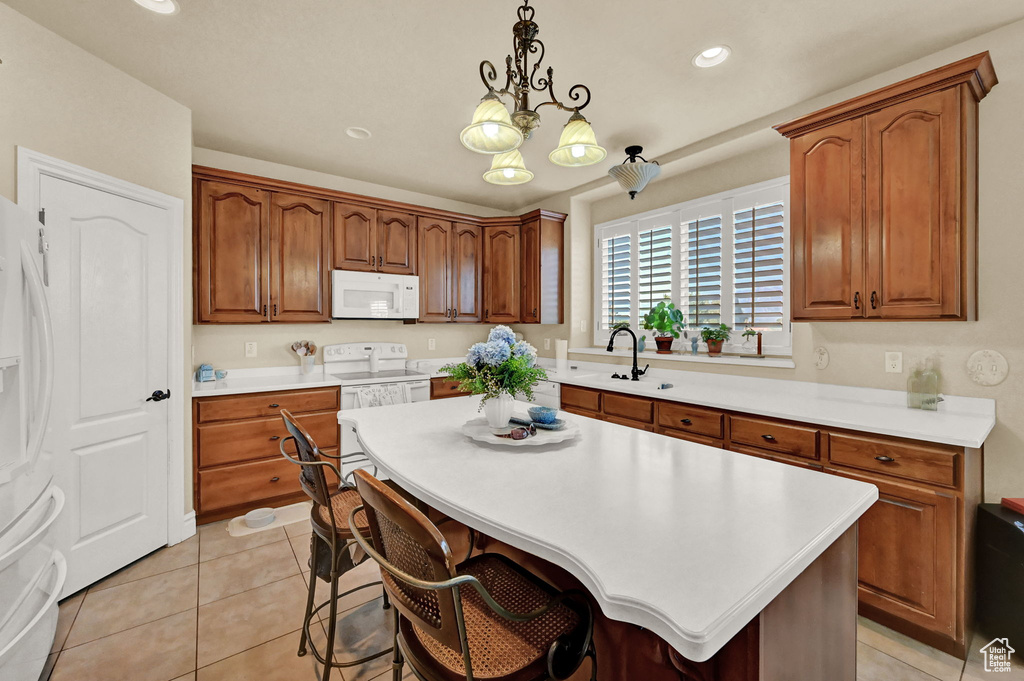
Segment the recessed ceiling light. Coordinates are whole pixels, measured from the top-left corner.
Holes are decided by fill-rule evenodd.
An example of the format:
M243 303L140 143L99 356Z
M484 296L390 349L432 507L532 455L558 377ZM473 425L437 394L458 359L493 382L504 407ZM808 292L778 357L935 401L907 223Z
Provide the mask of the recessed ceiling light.
M730 49L726 46L716 46L706 49L694 56L692 61L695 66L706 68L718 65L725 61L731 53Z
M139 5L154 12L167 15L175 14L180 10L176 0L133 0Z
M371 138L371 132L365 128L357 127L350 127L345 130L347 135L355 139L363 140Z

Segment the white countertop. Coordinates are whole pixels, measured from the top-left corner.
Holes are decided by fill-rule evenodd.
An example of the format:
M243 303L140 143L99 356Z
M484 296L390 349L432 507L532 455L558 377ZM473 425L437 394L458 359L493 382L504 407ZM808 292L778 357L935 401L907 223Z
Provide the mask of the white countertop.
M709 659L863 514L878 497L875 486L583 417L564 415L580 424L580 438L551 447L511 448L476 444L459 431L462 423L477 416L478 398L468 397L341 412L338 420L353 425L368 457L409 492L446 514L497 539L563 567L584 583L607 616L651 629L691 661Z
M907 409L905 392L773 379L672 370L652 369L638 381L611 379L612 372L629 374L630 365L571 361L559 364L553 360L542 359L540 363L547 369L549 381L693 404L751 414L964 447L980 448L995 424L995 400L945 395L936 412ZM662 382L674 384L671 389L657 389Z
M229 370L226 379L200 383L193 380L192 397L240 394L299 389L317 387L340 386L342 381L324 373L322 365L315 365L313 372L309 374L302 374L299 366Z

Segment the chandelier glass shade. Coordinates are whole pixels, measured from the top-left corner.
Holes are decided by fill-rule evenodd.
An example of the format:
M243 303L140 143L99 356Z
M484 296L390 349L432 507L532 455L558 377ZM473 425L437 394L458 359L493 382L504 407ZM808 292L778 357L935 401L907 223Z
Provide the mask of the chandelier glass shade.
M533 179L534 173L526 169L522 154L516 149L507 152L493 155L492 166L483 176L484 180L492 184L501 185L512 185L523 184Z
M551 161L559 166L576 167L598 163L606 157L606 151L598 145L593 129L579 112L589 104L591 97L590 89L581 84L574 85L568 90L566 102L559 100L555 93L552 67L541 70L545 52L545 45L537 37L540 28L533 20L535 9L529 5L530 0L525 0L517 11L518 20L513 27L514 45L513 54L506 55L505 66L506 83L500 89L496 89L498 73L491 61L480 62L479 73L488 91L477 108L471 123L462 132L460 138L464 146L477 153L506 155L518 148L540 124L539 108L549 105L572 114L562 132L558 147L548 156ZM533 179L533 174L527 171L517 150L515 155L500 162L495 159L491 169L484 174L485 179L496 184L519 184ZM511 100L511 114L502 101L505 96ZM531 96L541 101L535 105L531 101ZM512 176L505 175L510 169Z
M644 149L640 146L630 146L625 150L629 157L622 164L614 166L608 171L609 176L617 180L621 187L629 193L631 200L635 199L636 194L642 191L650 181L656 178L661 172L660 166L656 161L648 162L640 155Z
M525 139L523 133L513 125L509 113L498 97L488 93L479 104L474 114L472 122L461 133L462 144L472 151L484 154L499 154L517 149Z

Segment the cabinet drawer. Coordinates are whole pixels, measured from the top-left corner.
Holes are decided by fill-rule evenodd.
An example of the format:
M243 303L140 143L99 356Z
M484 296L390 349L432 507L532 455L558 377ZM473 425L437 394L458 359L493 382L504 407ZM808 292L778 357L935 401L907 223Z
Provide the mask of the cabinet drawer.
M207 398L198 398L196 407L198 423L272 416L278 416L283 408L294 414L340 409L338 388L330 388L211 397Z
M199 472L199 500L201 513L207 513L220 509L301 492L299 481L300 466L280 457L274 459L223 467Z
M694 433L712 438L722 438L724 433L724 414L709 410L675 403L662 402L658 403L658 426Z
M819 430L812 428L780 423L767 420L734 416L730 418L731 432L730 441L811 459L818 459L817 441Z
M563 408L567 407L571 407L581 411L594 412L600 412L601 406L601 393L595 390L573 386L563 385L561 388L561 404Z
M430 399L439 399L447 397L453 397L471 394L459 390L459 381L440 378L431 378Z
M654 432L654 426L651 424L626 418L605 415L607 416L600 417L606 422L641 430L645 430L650 432Z
M276 456L280 456L280 443L288 434L281 416L237 422L208 424L197 426L197 460L200 468ZM304 426L321 450L338 446L339 430L336 411L298 416L298 421Z
M635 397L614 393L603 393L603 413L610 416L614 416L653 425L654 419L654 403L652 399Z
M823 468L822 466L794 456L774 452L758 448L739 445L733 445L729 447L731 451L790 465L817 471L821 472Z
M865 436L828 433L829 460L835 464L872 471L906 479L940 485L951 486L956 485L956 471L958 459L958 450L929 445L905 443Z
M655 431L659 434L674 438L717 448L724 448L724 444L722 440L709 437L687 431L682 431L659 426Z

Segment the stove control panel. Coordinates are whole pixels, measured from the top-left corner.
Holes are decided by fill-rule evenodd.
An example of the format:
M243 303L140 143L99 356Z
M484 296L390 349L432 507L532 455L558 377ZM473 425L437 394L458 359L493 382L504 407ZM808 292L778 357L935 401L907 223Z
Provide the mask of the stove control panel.
M370 343L347 343L327 346L323 348L325 362L358 361L368 359L372 352L381 360L392 359L405 360L408 356L407 348L404 344L396 343L368 342Z

